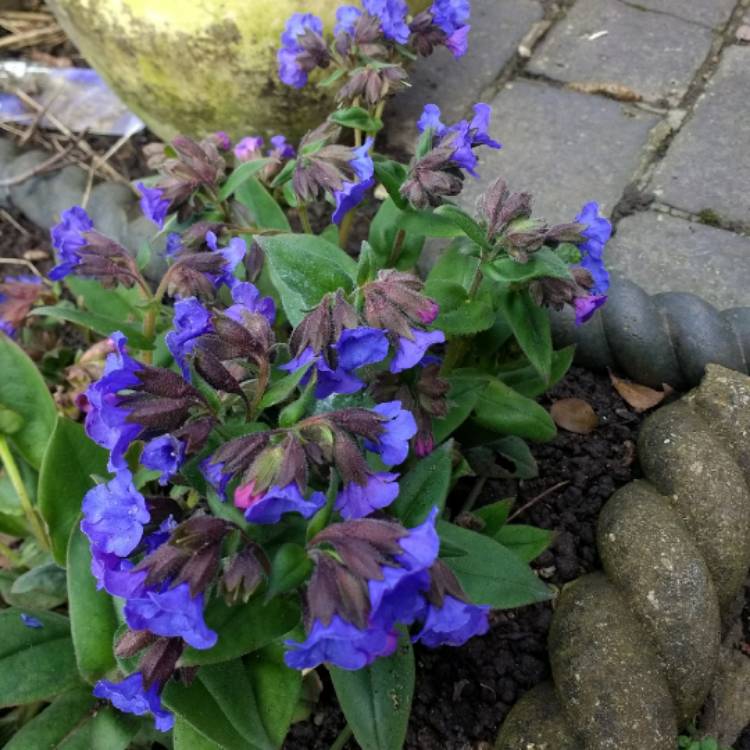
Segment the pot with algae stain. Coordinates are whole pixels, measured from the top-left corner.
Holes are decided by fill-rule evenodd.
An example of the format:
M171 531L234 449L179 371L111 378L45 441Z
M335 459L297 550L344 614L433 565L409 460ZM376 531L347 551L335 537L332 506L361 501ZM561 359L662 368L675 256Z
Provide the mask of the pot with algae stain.
M300 92L281 84L276 73L276 51L285 22L293 12L309 12L321 16L328 30L332 29L337 4L329 0L47 0L60 23L88 61L128 105L163 139L169 139L179 132L197 137L221 129L235 138L252 133L271 134L279 132L294 137L317 125L331 108L330 94L310 85ZM428 6L429 0L410 0L413 12Z

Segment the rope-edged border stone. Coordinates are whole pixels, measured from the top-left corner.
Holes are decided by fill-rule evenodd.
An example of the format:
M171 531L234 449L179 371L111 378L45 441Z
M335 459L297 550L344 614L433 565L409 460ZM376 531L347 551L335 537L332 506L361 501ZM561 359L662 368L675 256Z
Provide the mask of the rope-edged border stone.
M639 455L645 479L633 482L616 492L601 512L596 539L604 571L587 575L565 587L559 597L548 637L553 681L534 688L514 707L501 728L495 750L620 750L625 747L653 750L675 750L679 733L701 708L714 682L722 636L750 564L750 377L710 364L702 384L680 401L660 409L645 421L639 439Z
M552 318L553 336L558 347L576 343L576 362L591 369L613 369L640 383L656 388L665 383L680 391L698 385L708 363L716 363L741 372L750 373L750 306L720 311L696 295L679 292L670 292L650 295L633 282L620 278L612 281L607 304L585 325L576 328L571 310L554 313Z

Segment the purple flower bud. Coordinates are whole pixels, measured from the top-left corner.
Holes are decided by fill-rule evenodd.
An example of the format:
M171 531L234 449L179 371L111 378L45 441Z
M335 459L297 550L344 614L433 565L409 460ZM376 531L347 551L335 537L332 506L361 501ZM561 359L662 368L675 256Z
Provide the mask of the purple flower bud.
M360 669L370 664L377 658L390 655L395 651L398 641L398 636L395 630L385 630L379 627L373 627L362 630L334 615L328 625L324 625L319 619L315 621L305 641L301 642L289 640L284 643L289 649L283 658L289 667L300 670L314 668L323 663L329 663L343 669L352 670Z
M153 714L156 729L162 732L170 731L174 723L174 717L172 713L162 707L160 696L160 686L153 684L148 690L144 689L142 672L135 672L119 683L103 680L97 682L93 690L93 696L108 700L121 711L139 716L149 713Z
M399 337L397 351L390 365L390 372L395 373L410 369L418 364L422 360L431 345L445 342L445 336L442 331L436 330L427 332L416 329L412 329L413 340L405 337Z
M408 12L408 7L405 0L363 0L362 4L365 11L380 20L382 30L386 38L405 45L409 40L410 32L406 19Z
M249 282L236 282L232 288L232 298L235 304L226 309L225 315L239 323L244 325L246 313L251 313L261 315L266 318L270 326L274 325L276 317L276 306L272 296L263 297L255 285Z
M339 224L347 213L361 203L367 190L374 184L374 165L370 153L374 140L369 136L361 147L353 149L352 153L353 157L349 162L358 180L354 182L344 182L341 190L334 190L333 195L336 203L336 207L332 219L334 223Z
M279 76L283 83L296 88L302 88L308 83L308 73L316 66L305 61L304 64L300 59L305 50L301 41L308 33L318 37L322 37L323 29L323 24L321 19L311 13L295 13L288 20L284 31L281 36L282 45L277 54L277 59L279 67Z
M229 135L224 131L217 131L207 137L221 150L226 151L232 148L232 141Z
M161 230L164 224L165 219L171 205L171 201L165 198L163 189L156 187L148 187L142 181L135 184L141 194L140 205L143 214Z
M15 331L22 323L34 304L44 293L41 279L33 275L26 274L15 276L7 276L0 284L0 329L10 336L14 335Z
M598 309L606 303L607 299L607 295L588 295L590 296L577 297L574 302L575 314L575 321L576 325L580 325L588 321Z
M355 519L364 517L379 509L389 506L396 498L400 490L397 481L399 475L394 473L380 472L368 473L364 485L354 481L346 483L336 499L335 507L345 519Z
M89 244L83 233L93 230L94 226L92 221L84 209L77 205L61 213L61 221L51 229L52 246L58 251L60 262L49 272L49 278L54 281L60 280L72 272L76 265L80 263L79 251Z
M410 439L417 433L417 426L412 413L404 409L400 401L392 401L376 405L372 410L388 420L380 423L384 431L378 436L377 442L365 440L365 447L369 450L379 454L384 464L388 466L394 466L402 463L408 456Z
M166 335L165 340L167 346L175 361L179 366L185 380L190 381L190 369L187 358L193 351L198 338L212 331L211 312L193 296L176 302L174 307L173 330Z
M460 646L476 635L483 635L489 631L488 615L490 607L471 604L448 595L444 597L442 607L430 603L427 606L422 629L412 640L422 642L426 647L435 648L445 645Z
M262 154L262 148L264 144L264 139L260 136L246 136L239 141L234 147L233 152L237 160L241 162L245 162L260 158Z
M43 623L37 618L31 615L25 613L21 613L20 618L22 622L27 628L36 629L40 629L44 627Z
M145 467L152 470L162 472L158 483L164 487L178 471L185 459L186 445L171 434L165 434L150 441L146 444L140 458L140 463Z
M254 481L235 489L234 500L235 506L244 510L244 515L247 521L262 525L274 524L279 522L283 514L292 512L301 514L304 518L309 518L322 508L326 501L324 493L314 491L306 501L296 483L291 483L284 487L272 486L264 492L256 493Z
M165 249L165 253L166 257L171 258L180 252L183 248L181 234L174 232L172 232L167 235Z
M334 35L346 34L350 36L354 35L355 29L358 21L362 15L362 11L358 8L354 6L342 6L337 9L336 16L336 25L334 29Z
M206 480L223 500L226 495L226 487L232 478L232 474L223 472L224 465L222 462L212 463L212 457L208 457L200 463L201 472Z
M470 24L457 29L445 39L445 46L453 55L457 59L465 55L468 50L468 39L471 28Z
M232 238L227 246L223 248L218 248L218 240L214 232L210 231L206 235L206 242L210 249L221 256L224 260L223 268L219 273L210 275L213 284L217 288L223 283L231 288L236 282L233 271L243 260L247 251L247 246L245 240L239 237Z
M124 610L125 619L129 627L136 630L147 630L155 634L167 637L180 637L196 649L210 649L217 643L217 634L206 626L203 616L203 594L191 598L189 583L182 583L173 588L166 588L162 591L146 590L139 597L129 599L126 603Z
M111 553L124 557L132 552L139 544L143 535L143 526L151 519L144 498L136 489L132 482L132 476L128 470L122 469L107 484L99 484L88 491L83 499L81 529L89 539L92 546L105 553Z
M272 147L268 152L269 157L280 159L293 159L296 155L296 151L293 145L289 143L284 135L279 134L273 136L270 140Z

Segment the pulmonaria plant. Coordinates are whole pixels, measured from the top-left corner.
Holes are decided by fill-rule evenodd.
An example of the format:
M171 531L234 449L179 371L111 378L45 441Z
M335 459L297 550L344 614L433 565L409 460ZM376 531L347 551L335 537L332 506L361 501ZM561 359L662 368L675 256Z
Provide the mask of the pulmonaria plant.
M93 455L79 527L48 528L58 550L77 551L75 535L84 534L90 554L90 571L69 561L68 589L78 591L77 575L119 601L115 658L95 670L94 695L133 715L151 715L157 729L167 732L178 718L221 747L224 735L205 720L208 696L220 707L255 696L256 706L283 704L273 736L283 737L300 701L301 673L329 668L346 712L353 694L367 706L379 697L360 695L349 671L371 668L398 696L410 682L414 647L458 646L489 631L492 610L544 599L550 594L525 561L497 540L513 534L493 504L472 515L476 492L464 499L469 476L530 476L531 457L523 440L546 441L556 433L550 415L534 400L565 373L573 350L553 350L547 307L569 307L580 324L605 302L608 279L602 256L612 227L591 202L566 224L550 225L532 216L531 195L512 192L501 178L489 184L472 214L455 204L467 178L476 179L482 147L497 149L489 105L478 103L467 119L445 125L437 105L424 108L413 158L406 165L376 151L384 99L406 81L403 60L444 46L458 56L466 50L470 10L468 0L439 0L412 18L403 0L368 0L339 9L332 39L311 14L295 14L285 28L279 53L281 80L300 87L319 67L340 83L340 108L294 147L282 137L246 136L233 144L225 133L148 148L157 177L140 184L142 211L159 229L154 242L137 256L100 232L82 207L68 209L51 233L58 260L48 286L21 276L0 286L3 330L13 330L42 296L68 285L90 308L72 313L70 301L51 309L107 336L76 362L76 405L83 417L86 442L77 448L76 465ZM108 289L121 325L102 330L104 317L80 279L94 280ZM381 200L361 246L352 247L350 227L368 222L359 206ZM427 273L420 259L425 240L433 235L449 241ZM263 663L289 688L288 694L247 673ZM376 712L398 737L406 728L388 703ZM62 451L78 430L56 428L49 450ZM361 723L349 716L359 743L374 747ZM259 747L271 746L261 721L253 730Z

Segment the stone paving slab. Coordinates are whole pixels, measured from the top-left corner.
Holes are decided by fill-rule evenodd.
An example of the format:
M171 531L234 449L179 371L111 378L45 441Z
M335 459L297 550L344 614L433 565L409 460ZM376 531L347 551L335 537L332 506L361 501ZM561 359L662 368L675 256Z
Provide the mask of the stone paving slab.
M473 207L476 199L489 182L498 176L504 176L512 190L532 192L535 214L552 222L570 221L586 201L597 200L605 213L611 212L638 167L640 156L650 130L658 120L656 116L603 97L582 94L539 82L517 80L501 91L492 103L494 113L491 132L504 146L501 151L480 150L479 171L483 179L479 181L468 178L461 200L464 205Z
M606 260L610 269L641 285L649 293L672 291L692 292L699 295L720 309L750 304L750 238L720 229L651 211L622 218L617 227L617 233L607 245Z
M389 121L398 125L390 128L389 141L411 150L416 133L415 123L426 103L436 103L442 108L445 122L454 122L465 116L473 103L479 101L483 91L494 82L504 67L513 57L521 40L536 21L540 20L543 14L541 4L535 0L473 0L469 52L457 61L445 48L438 49L430 58L417 61L411 73L412 88L399 93L389 107Z
M531 72L569 83L614 83L626 86L652 102L666 101L676 104L681 99L699 68L709 54L714 33L702 26L660 13L651 12L628 5L620 0L578 0L565 19L559 22L536 52L528 68ZM603 30L607 33L593 39L588 38ZM686 5L695 0L685 0Z
M672 15L683 19L715 28L723 25L729 20L738 0L622 0L629 4Z
M693 114L678 134L655 173L651 187L663 202L695 214L710 209L726 220L737 222L750 226L750 47L733 46L726 49L719 67L706 89L706 93L697 103Z

